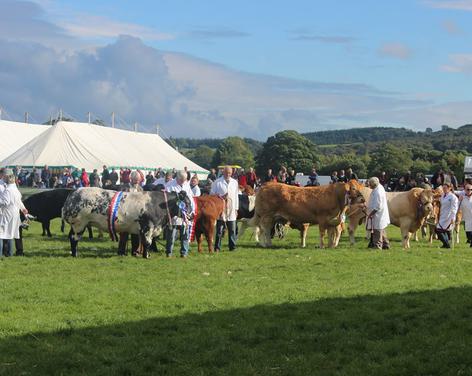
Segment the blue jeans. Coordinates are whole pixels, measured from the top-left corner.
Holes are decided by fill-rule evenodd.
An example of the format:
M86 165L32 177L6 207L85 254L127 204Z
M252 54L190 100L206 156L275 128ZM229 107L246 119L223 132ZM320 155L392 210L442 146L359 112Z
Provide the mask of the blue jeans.
M13 248L14 246L13 239L3 240L5 239L0 239L0 257L3 256L4 241L6 243L8 243L8 253L5 255L8 256L13 256Z
M167 228L166 233L166 255L172 255L174 245L177 233L178 230L179 232L181 243L180 252L181 256L187 256L189 251L189 235L187 226L172 226Z
M237 227L236 225L236 221L227 221L217 220L216 227L215 250L220 252L221 248L222 237L224 236L225 226L228 230L228 240L229 250L232 251L236 249L237 236L236 231Z

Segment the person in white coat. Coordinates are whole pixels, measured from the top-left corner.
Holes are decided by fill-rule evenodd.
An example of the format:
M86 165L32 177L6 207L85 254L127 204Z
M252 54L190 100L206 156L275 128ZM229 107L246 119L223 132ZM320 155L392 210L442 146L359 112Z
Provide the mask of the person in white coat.
M442 185L443 191L440 201L440 215L438 223L436 227L436 231L438 238L442 243L442 248L451 248L450 242L451 238L451 231L455 223L457 213L458 209L458 204L459 200L452 190L452 184L449 182L447 182Z
M0 256L3 256L3 247L5 242L8 243L8 252L6 256L13 256L13 239L20 239L20 224L21 226L20 211L21 211L26 215L28 212L24 206L21 199L21 194L16 186L15 177L12 170L7 169L3 171L2 185L0 188Z
M239 186L237 180L232 178L233 169L229 166L226 166L223 171L223 176L215 180L212 184L210 194L213 195L217 195L225 199L225 209L221 217L217 220L215 244L215 251L217 252L221 250L221 242L224 232L225 226L228 230L229 251L233 251L236 250L237 235L236 234L236 224L237 214L239 207Z
M366 225L367 229L371 231L373 248L384 249L389 249L389 241L387 237L386 228L390 223L387 199L384 187L380 183L379 179L377 177L373 177L368 180L369 185L372 190L367 207L368 216Z
M181 243L180 254L182 258L188 257L189 247L189 237L190 239L189 229L186 222L179 216L172 217L172 225L167 228L166 237L166 254L168 258L172 256L177 231L179 231ZM187 215L190 216L195 212L193 194L188 181L187 180L187 173L184 171L178 171L176 174L176 178L168 182L165 186L166 192L177 192L185 191L190 200L191 206L188 210Z
M464 191L460 193L459 198L459 206L462 213L462 218L464 222L465 231L467 239L467 241L472 248L472 184L465 184Z

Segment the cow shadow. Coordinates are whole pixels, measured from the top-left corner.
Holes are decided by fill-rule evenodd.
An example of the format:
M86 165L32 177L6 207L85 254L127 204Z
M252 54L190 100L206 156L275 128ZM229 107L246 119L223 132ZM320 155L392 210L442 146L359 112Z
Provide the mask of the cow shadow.
M94 327L81 327L88 319L77 313L58 323L56 331L32 333L21 336L0 339L0 375L74 375L294 375L400 375L472 375L472 359L469 352L472 347L472 287L438 290L376 296L361 296L346 298L333 298L301 303L287 303L183 315L175 317L161 317Z

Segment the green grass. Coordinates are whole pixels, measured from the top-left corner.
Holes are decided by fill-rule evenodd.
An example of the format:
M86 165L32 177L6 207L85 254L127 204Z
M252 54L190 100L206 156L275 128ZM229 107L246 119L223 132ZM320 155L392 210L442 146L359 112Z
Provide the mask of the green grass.
M53 240L40 237L40 225L34 224L25 236L26 257L0 259L0 375L296 375L472 375L472 250L463 243L452 251L439 250L437 241L431 248L426 242L412 243L412 251L401 250L399 231L389 228L393 246L391 251L368 251L360 230L357 246L350 248L344 235L340 248L335 250L317 250L318 230L310 229L308 249L298 249L298 233L290 232L287 239L275 242L274 250L255 248L248 233L241 241L238 252L223 252L218 255L192 255L187 259L167 259L160 254L148 259L115 256L116 246L107 240L83 241L79 244L80 258L69 257L68 244L55 222Z

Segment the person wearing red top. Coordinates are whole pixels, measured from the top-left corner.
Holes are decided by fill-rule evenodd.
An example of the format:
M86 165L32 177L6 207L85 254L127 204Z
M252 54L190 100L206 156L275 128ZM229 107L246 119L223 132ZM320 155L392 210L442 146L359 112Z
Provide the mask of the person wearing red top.
M241 168L238 173L238 177L237 178L239 186L245 187L247 184L246 176L244 172L244 169Z
M123 170L121 176L121 183L124 184L130 184L130 178L131 170L128 168L127 168Z
M247 173L246 176L246 184L252 187L254 189L257 183L257 176L253 168L251 167Z
M90 183L88 175L84 168L82 168L81 177L82 186L85 187L89 187L90 185Z

